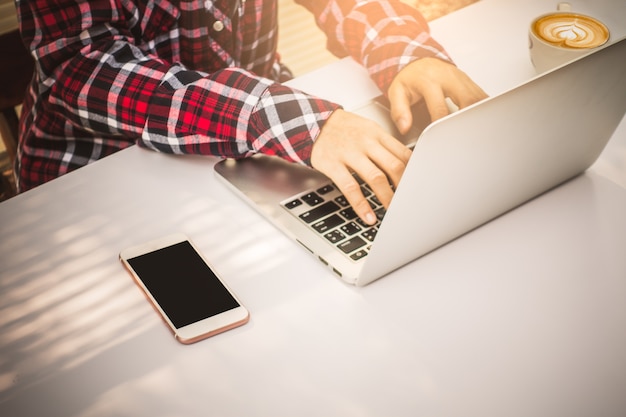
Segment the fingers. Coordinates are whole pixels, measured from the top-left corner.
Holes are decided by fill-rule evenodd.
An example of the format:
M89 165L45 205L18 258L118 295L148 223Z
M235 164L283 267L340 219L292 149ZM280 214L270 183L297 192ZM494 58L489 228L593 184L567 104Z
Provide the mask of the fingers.
M342 193L356 214L361 219L367 224L372 225L376 223L377 218L368 201L363 194L361 187L352 174L347 170L341 172L337 172L334 176L333 181Z
M376 148L375 152L370 151L361 158L355 158L349 162L349 168L361 178L370 188L384 207L388 208L393 196L395 188L399 183L410 155L410 150L403 148L409 155L398 156L390 152L385 148ZM347 170L349 176L342 176L334 181L354 210L361 219L370 225L376 223L377 219L358 182Z
M464 108L488 97L488 96L481 87L474 83L466 74L455 68L453 77L448 83L449 87L446 87L447 96L449 96L459 108Z
M368 224L375 224L376 217L359 184L351 173L355 173L369 185L384 207L388 207L393 196L394 187L398 185L410 157L411 151L372 122L353 114L338 110L327 121L313 147L311 161L314 168L327 175L338 187L359 217Z
M395 188L399 183L410 156L411 151L404 147L397 153L392 152L388 148L383 146L374 150L370 149L365 158L356 159L351 165L351 169L364 181L368 184L383 206L388 207L391 202Z
M463 108L473 104L484 99L488 97L485 91L477 85L473 83L469 85L466 84L466 88L462 94L455 94L451 96L455 102L459 107L459 108Z
M393 197L394 189L399 183L411 155L411 151L373 122L338 109L326 122L312 149L311 160L312 166L329 177L338 187L359 217L368 224L373 224L377 221L373 210L363 194L361 187L352 174L355 173L370 186L384 207L388 207ZM391 116L401 134L407 133L413 122L411 106L423 100L433 121L448 115L450 111L446 98L448 97L460 108L466 107L488 96L468 76L453 65L435 58L422 58L410 64L397 74L387 92L391 108Z
M405 133L404 120L410 118L410 106L423 99L428 109L432 122L450 114L450 110L446 102L447 96L460 108L464 108L487 97L486 93L463 72L454 65L435 58L423 58L413 62L399 72L387 91L391 107L392 118L401 133Z
M432 121L440 119L450 114L450 110L446 102L446 98L442 89L438 86L434 84L430 84L425 86L421 89L423 97Z

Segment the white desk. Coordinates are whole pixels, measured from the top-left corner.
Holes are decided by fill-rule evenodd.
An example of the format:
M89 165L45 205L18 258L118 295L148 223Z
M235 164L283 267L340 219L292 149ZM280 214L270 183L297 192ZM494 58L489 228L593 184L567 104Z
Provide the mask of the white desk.
M0 209L0 416L8 416L336 416L625 416L626 404L626 189L615 182L626 177L626 170L620 170L626 136L624 122L594 170L529 203L362 289L346 286L216 181L212 169L215 158L167 156L133 147L1 204ZM213 262L252 313L250 324L188 347L176 343L117 260L119 249L175 230L187 233ZM525 53L525 23L549 2L538 0L484 0L433 23L433 33L446 44L459 63L492 94L532 75ZM615 33L625 32L626 6L622 0L571 2L597 12ZM487 23L506 14L512 29L496 42L487 37L501 25ZM475 27L460 37L461 27ZM352 68L350 61L342 61L342 68ZM511 49L500 47L508 38Z

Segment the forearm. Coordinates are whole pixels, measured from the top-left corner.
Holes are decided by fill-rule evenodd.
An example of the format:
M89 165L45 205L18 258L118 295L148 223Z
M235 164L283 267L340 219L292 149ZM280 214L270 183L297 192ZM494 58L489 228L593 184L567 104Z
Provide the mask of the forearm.
M109 62L118 54L107 53L92 54L91 58L79 57L74 65L68 65L52 88L49 99L65 117L80 128L107 135L119 135L138 138L141 145L161 152L200 154L239 158L259 152L277 155L292 161L309 164L310 148L323 123L337 106L272 82L239 69L229 68L210 74L188 70L180 66L145 57L133 60ZM94 56L107 57L107 62L93 60ZM121 49L133 48L125 44ZM76 82L85 78L85 83Z
M55 127L44 133L48 137L63 136L68 142L76 137L117 138L136 140L146 147L165 152L208 154L229 157L240 157L259 152L274 154L296 162L308 163L312 142L336 105L308 96L242 70L228 68L209 73L188 69L171 58L177 54L167 49L171 44L158 37L167 38L167 31L175 30L177 9L155 9L150 13L162 15L151 20L155 27L141 25L137 8L124 15L121 6L113 11L108 1L93 0L79 7L75 2L60 0L51 5L41 0L20 1L19 8L22 15L24 37L37 59L39 84L39 113L56 120ZM72 19L60 20L60 10ZM53 20L60 23L46 27L46 22Z
M372 78L382 91L386 91L396 74L410 63L422 57L435 57L447 61L451 61L444 49L430 36L428 24L420 13L414 8L398 0L372 0L368 1L346 0L295 0L314 13L319 27L324 31L328 39L329 49L337 55L348 54L367 68Z
M149 105L149 115L141 140L142 145L160 151L182 153L206 154L237 158L259 153L281 156L290 161L309 164L311 147L323 124L337 105L308 95L262 78L254 76L240 69L225 69L205 77L197 78L197 73L180 69L172 73L168 80L156 90Z

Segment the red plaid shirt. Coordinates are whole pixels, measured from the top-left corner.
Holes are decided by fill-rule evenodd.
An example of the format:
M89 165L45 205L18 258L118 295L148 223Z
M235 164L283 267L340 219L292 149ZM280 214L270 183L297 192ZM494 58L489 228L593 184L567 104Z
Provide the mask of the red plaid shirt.
M323 125L337 105L282 85L276 51L277 37L277 0L179 0L16 0L22 37L36 59L36 73L24 104L17 167L19 187L23 191L136 143L163 152L203 154L239 158L259 152L277 155L295 162L308 164L313 143ZM429 36L427 24L416 10L396 0L295 0L314 13L318 24L327 35L329 49L339 56L349 54L366 67L383 92L398 71L415 59L429 55L449 60L442 48Z

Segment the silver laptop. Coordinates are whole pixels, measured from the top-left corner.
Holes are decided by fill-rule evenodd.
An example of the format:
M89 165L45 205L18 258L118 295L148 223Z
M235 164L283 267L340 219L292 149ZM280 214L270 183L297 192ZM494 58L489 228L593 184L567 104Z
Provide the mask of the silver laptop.
M429 125L420 134L418 125L403 141L414 146L413 153L388 210L381 209L374 195L367 196L381 220L374 228L360 223L333 184L323 175L309 168L286 162L276 157L259 155L241 160L223 160L215 166L218 177L283 231L349 284L363 286L418 258L583 172L597 159L626 112L626 40L621 40L581 59L535 78L513 89L483 101ZM377 121L393 132L387 109L375 100L355 112ZM424 125L424 116L418 116Z

